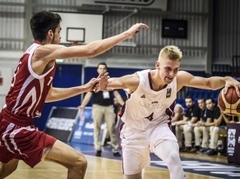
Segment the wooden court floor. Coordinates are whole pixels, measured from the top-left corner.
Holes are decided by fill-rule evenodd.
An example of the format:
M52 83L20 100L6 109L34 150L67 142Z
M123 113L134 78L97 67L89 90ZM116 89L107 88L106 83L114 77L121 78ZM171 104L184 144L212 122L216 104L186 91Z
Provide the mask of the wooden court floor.
M36 167L32 169L24 163L20 161L17 170L11 175L6 179L66 179L67 170L63 167L57 164L47 161L43 161L36 166ZM116 160L86 155L88 162L88 168L84 179L124 179L121 171L121 160ZM143 179L169 179L169 174L167 169L156 167L149 166L144 170L143 175ZM206 156L195 154L181 154L181 156L191 158L197 158L202 159L214 162L226 162L226 157L216 156ZM211 177L190 173L186 173L187 179L218 179L215 177Z

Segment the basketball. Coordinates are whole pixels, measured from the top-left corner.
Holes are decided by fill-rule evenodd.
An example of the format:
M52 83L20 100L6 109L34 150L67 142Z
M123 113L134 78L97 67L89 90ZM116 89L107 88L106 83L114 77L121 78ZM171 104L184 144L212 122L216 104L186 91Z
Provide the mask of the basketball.
M225 114L232 116L239 116L240 114L240 98L238 96L234 87L230 87L227 92L228 93L224 94L224 90L222 89L219 94L218 99L218 105L221 111Z

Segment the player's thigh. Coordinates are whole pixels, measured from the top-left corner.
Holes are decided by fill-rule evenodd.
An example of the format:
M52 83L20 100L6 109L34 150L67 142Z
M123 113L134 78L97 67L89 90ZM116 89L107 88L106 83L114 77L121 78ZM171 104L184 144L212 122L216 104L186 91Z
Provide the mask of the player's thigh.
M147 147L141 146L143 147L139 147L135 146L137 147L126 147L122 148L123 169L124 175L133 175L141 173L142 169L148 165L150 164L149 148Z
M10 160L8 163L4 163L0 162L0 178L4 178L9 175L16 170L16 169L18 165L19 160L17 159L14 159Z
M126 125L123 125L121 132L121 143L122 149L123 169L124 175L132 175L140 173L143 168L148 164L149 164L150 159L149 154L149 144L146 138L146 133L133 128Z
M45 159L48 160L54 161L63 165L67 167L72 166L77 164L86 163L86 159L85 159L84 155L74 149L68 145L58 140L57 140L47 154Z

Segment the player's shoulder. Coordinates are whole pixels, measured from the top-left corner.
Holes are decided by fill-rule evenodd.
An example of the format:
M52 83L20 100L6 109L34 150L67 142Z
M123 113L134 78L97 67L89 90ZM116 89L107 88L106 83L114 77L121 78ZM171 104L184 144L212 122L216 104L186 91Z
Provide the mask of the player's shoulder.
M177 75L177 78L178 82L182 81L186 81L191 79L193 76L193 75L186 71L179 71Z
M63 45L57 44L46 44L44 45L40 45L37 50L42 50L46 51L47 50L51 51L52 50L56 50L64 48L64 49L67 48L69 48Z
M178 92L183 86L186 86L190 80L191 80L193 76L189 73L186 71L179 71L176 77L177 83Z
M146 70L140 70L135 73L137 74L147 74L152 70L148 69L144 69Z
M189 72L182 70L178 72L177 77L185 77L191 75Z

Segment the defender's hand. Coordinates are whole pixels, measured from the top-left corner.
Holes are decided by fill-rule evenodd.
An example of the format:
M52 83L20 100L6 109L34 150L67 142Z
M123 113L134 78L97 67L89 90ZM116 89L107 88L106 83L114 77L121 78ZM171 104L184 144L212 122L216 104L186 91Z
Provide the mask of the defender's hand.
M97 77L98 83L97 81L96 85L93 86L92 91L97 92L101 90L104 90L102 91L106 90L108 82L109 77L108 74L110 73L106 72L101 74Z
M130 39L134 37L139 31L141 28L148 29L149 28L146 24L142 23L137 23L134 25L126 31L124 32L128 33L128 37L129 35L128 39Z

